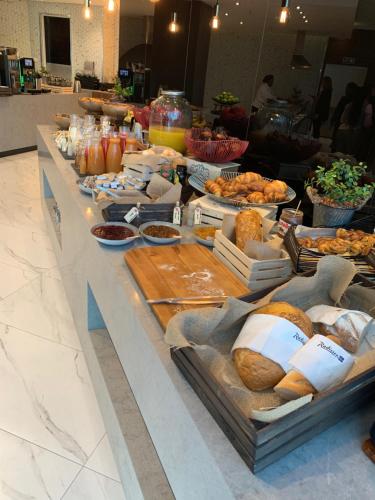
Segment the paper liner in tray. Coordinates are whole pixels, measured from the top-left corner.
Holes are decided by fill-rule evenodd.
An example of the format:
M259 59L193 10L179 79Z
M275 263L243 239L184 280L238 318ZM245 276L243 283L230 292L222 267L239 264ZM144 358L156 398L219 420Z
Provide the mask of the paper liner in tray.
M356 272L355 266L350 262L338 256L326 256L319 263L314 277L297 277L275 290L254 305L230 297L221 309L209 307L197 310L185 311L174 316L169 323L165 336L165 341L174 348L192 347L200 359L202 363L246 417L265 422L271 422L309 403L313 397L304 397L287 404L272 390L257 392L249 390L242 382L235 368L230 355L231 349L249 313L264 304L274 301L284 301L306 310L316 305L325 304L360 309L374 316L375 298L375 291L357 285L349 287ZM375 368L375 350L368 344L367 352L358 358L346 381L370 368Z

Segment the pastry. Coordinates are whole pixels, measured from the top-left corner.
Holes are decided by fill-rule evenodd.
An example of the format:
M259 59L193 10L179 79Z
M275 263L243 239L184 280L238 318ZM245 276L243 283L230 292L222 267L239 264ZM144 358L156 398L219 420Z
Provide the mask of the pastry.
M315 324L320 334L328 337L333 335L340 341L335 341L349 352L355 353L359 348L367 327L369 323L373 320L371 316L361 311L354 311L325 305L321 305L310 308L306 313Z
M309 237L304 237L306 238L297 238L298 243L303 247L308 248L313 248L315 244L313 239Z
M270 182L265 186L264 191L265 195L276 192L284 194L288 193L287 192L288 187L286 183L282 181L278 180L273 180L275 181Z
M226 183L226 180L222 177L218 177L215 181L217 184L221 186Z
M233 358L236 369L243 383L250 389L256 391L265 390L273 387L284 377L285 372L281 366L277 363L252 350L244 348L238 348L233 351ZM286 319L297 326L309 339L313 334L313 327L311 321L302 310L284 302L274 302L258 309L252 314L268 314Z
M219 196L219 198L222 194L222 189L219 184L212 180L207 180L205 184L205 189L216 196Z
M267 203L277 203L285 201L287 197L285 193L275 191L267 194L265 192L265 198Z
M285 376L274 388L274 391L278 394L284 399L289 400L297 399L301 397L305 396L309 394L316 394L318 391L302 374L295 370L290 370ZM340 342L338 338L334 336L328 336L328 338L334 342L338 345L340 345Z
M262 204L266 203L266 200L263 193L261 192L253 192L247 196L247 201L250 203Z
M261 175L257 173L251 172L247 172L245 173L240 175L236 177L236 181L243 183L249 184L253 182L260 181L263 179Z
M248 187L250 191L259 192L263 192L265 188L269 183L269 181L268 181L264 179L256 181L255 181L248 184Z
M258 212L254 210L247 210L245 211L241 211L236 217L235 226L236 240L236 244L239 249L243 251L248 240L262 241L262 218Z

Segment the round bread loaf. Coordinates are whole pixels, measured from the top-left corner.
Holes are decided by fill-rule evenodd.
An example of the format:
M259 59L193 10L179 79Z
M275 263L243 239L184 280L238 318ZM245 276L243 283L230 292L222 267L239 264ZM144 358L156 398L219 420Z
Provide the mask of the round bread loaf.
M237 371L242 381L250 390L257 391L273 388L285 376L285 372L280 365L258 353L245 348L238 348L233 353L233 360ZM307 337L311 338L313 334L313 326L311 321L307 315L300 309L285 302L274 302L260 308L255 311L251 314L267 314L283 318L294 324L302 330Z

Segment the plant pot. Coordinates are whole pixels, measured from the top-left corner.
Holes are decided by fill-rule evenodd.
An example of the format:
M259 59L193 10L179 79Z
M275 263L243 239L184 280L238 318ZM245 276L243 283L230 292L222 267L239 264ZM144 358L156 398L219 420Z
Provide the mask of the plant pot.
M323 226L328 227L339 227L344 226L350 223L357 209L347 208L334 208L320 203L318 204L314 204L313 217L313 227L319 227Z
M323 226L328 227L339 227L344 226L350 223L353 217L355 212L364 206L367 200L363 201L362 204L354 208L334 207L322 203L322 200L315 190L308 187L306 191L310 201L314 204L313 215L313 227L319 227Z

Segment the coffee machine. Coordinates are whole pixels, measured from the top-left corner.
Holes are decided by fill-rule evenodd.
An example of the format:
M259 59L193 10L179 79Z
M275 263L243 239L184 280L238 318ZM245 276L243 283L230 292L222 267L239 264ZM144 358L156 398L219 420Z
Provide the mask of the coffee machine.
M21 91L26 92L35 88L35 64L33 58L22 58L19 60L20 68L20 75Z
M20 71L19 62L17 48L5 47L0 46L0 94L5 95L10 95L19 93L21 88L20 79Z

